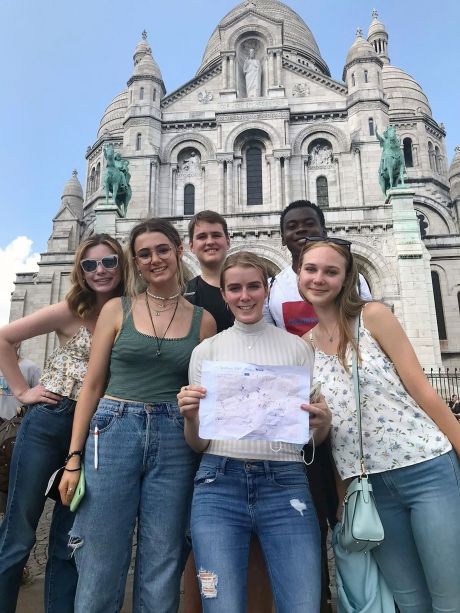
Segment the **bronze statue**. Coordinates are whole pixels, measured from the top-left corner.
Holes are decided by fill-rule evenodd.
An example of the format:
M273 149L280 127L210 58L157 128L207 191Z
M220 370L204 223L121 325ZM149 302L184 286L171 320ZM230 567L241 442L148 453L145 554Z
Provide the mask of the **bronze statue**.
M384 194L386 197L388 189L395 187L399 184L404 185L404 172L405 168L404 157L401 148L399 139L393 126L388 126L381 136L376 128L376 135L380 143L382 151L379 169L379 183Z
M106 196L106 204L108 204L110 195L113 197L113 201L120 209L122 216L126 218L127 209L132 193L130 182L129 164L127 160L123 160L119 152L115 152L112 144L104 146L104 156L107 162L104 177L104 188Z

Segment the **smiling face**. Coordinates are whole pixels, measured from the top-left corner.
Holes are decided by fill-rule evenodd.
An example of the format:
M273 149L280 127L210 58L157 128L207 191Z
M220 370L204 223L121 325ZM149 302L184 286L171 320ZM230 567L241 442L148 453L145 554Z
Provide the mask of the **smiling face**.
M304 253L299 272L299 290L306 300L315 307L322 306L326 306L334 302L341 291L345 280L347 263L344 257L331 246L326 244L322 245L318 243Z
M198 259L201 265L203 266L220 268L226 256L230 243L224 232L223 226L219 223L211 223L204 221L196 222L193 232L193 238L190 242L190 249Z
M94 272L83 272L84 279L87 286L96 293L110 294L115 292L121 280L121 273L120 264L115 268L107 269L99 262ZM100 244L87 248L82 255L82 259L93 259L99 261L104 257L114 255L115 251L106 244Z
M170 241L166 235L160 232L144 232L136 237L133 247L134 247L135 259L137 269L141 274L145 282L149 285L165 285L169 287L172 294L177 290L178 284L178 259L182 254L182 247L177 247Z
M253 267L234 266L225 270L224 281L224 286L222 289L222 295L229 308L237 321L247 324L256 323L262 319L264 302L267 295L267 290L261 272Z
M320 222L317 212L313 209L309 207L300 207L289 210L286 214L283 223L282 244L286 246L290 252L294 262L297 262L302 249L305 244L305 238L311 236L324 236L325 232Z

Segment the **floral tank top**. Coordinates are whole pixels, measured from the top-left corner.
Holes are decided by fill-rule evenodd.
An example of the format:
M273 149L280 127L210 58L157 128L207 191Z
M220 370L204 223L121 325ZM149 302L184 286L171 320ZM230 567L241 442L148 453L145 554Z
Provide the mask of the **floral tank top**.
M46 389L53 392L77 401L87 369L91 346L92 334L85 326L81 326L71 339L63 345L57 348L48 358L40 380Z
M376 473L416 464L436 457L451 450L451 444L429 416L420 408L405 389L393 364L367 329L360 318L360 331L359 344L362 361L359 370L362 421L363 447L366 470L370 473ZM332 413L331 438L333 457L342 480L360 474L358 432L352 372L352 353L348 352L349 373L343 368L336 355L327 355L315 347L315 356L313 381L321 383L322 392Z

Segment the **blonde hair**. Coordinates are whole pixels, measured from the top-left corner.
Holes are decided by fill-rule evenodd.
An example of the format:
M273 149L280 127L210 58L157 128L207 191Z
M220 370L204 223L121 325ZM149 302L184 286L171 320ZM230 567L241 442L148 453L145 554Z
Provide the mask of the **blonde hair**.
M136 255L134 245L137 238L144 233L151 233L156 232L164 234L170 242L174 245L177 267L177 280L180 291L184 293L186 285L184 271L182 261L179 253L179 249L182 245L182 241L178 232L174 226L168 221L160 218L151 218L137 224L131 230L129 242L129 250L130 254L129 271L128 292L131 296L135 296L146 290L146 284L135 266L134 261Z
M246 251L240 251L227 257L222 268L220 276L220 286L223 291L225 287L225 275L226 271L233 267L254 268L259 272L265 289L268 290L268 277L266 265L260 257L253 253Z
M298 272L300 272L305 254L314 249L326 245L330 247L338 253L345 259L346 265L346 272L344 282L341 290L335 299L338 310L338 323L339 341L337 353L340 362L348 373L348 368L346 358L347 349L349 344L356 350L358 350L354 337L354 331L350 325L350 321L354 321L359 315L365 302L361 298L357 289L359 277L357 267L352 254L346 246L330 242L326 240L315 242L307 242L303 248L299 260L299 268ZM304 300L307 302L300 289L299 290Z
M126 279L127 272L126 265L126 259L122 248L119 242L108 234L103 233L99 234L95 234L80 243L75 254L74 264L71 275L71 287L65 298L71 311L77 316L83 319L90 317L96 304L96 294L86 283L84 273L81 267L81 262L89 248L102 244L108 246L118 257L118 266L120 273L120 282L117 288L117 295L123 295L125 291Z

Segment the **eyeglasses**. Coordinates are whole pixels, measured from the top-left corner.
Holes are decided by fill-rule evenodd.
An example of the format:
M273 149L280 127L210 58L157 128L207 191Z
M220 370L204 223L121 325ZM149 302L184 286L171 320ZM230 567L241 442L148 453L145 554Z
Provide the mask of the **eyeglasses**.
M142 264L150 264L152 261L152 257L154 253L158 258L163 260L168 258L172 251L172 247L168 245L161 245L152 249L144 249L139 251L134 257Z
M84 272L89 273L95 272L100 263L104 269L108 270L112 270L117 268L119 263L117 253L109 256L105 256L99 260L95 259L85 259L81 260L80 265Z
M346 247L351 252L351 242L345 239L338 238L334 237L314 236L309 236L305 238L305 242L323 242L335 244L340 245Z

